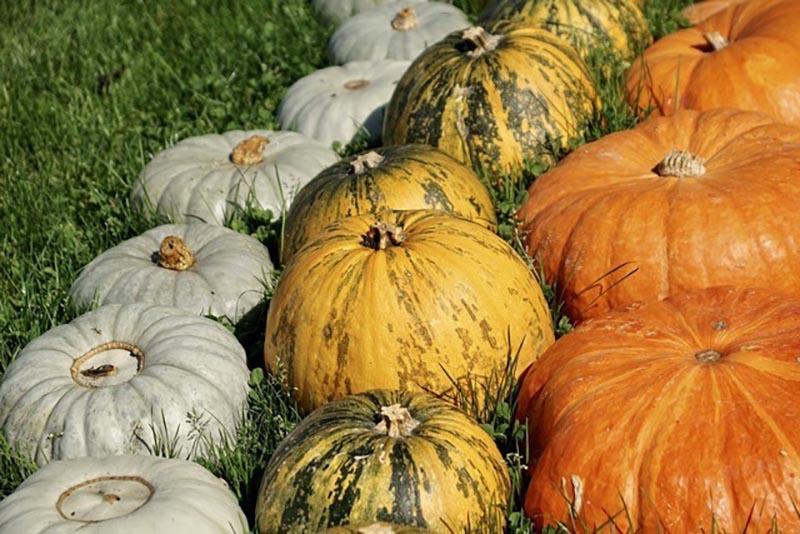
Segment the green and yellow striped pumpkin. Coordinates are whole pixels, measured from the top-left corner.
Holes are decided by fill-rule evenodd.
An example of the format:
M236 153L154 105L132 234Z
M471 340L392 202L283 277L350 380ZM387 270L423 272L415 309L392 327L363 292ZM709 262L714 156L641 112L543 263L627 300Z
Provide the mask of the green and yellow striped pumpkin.
M569 139L578 136L595 111L598 101L586 66L567 42L545 30L529 28L519 24L500 23L488 28L472 27L452 34L423 52L402 77L386 110L383 135L385 144L425 143L436 147L494 181L500 181L504 174L516 180L522 178L525 161L549 160L553 146L566 146Z
M441 532L503 532L510 482L504 461L491 438L472 419L447 403L428 394L375 390L325 405L302 421L277 448L264 473L256 507L257 522L262 534L319 532L338 525L367 524L378 521Z
M527 265L507 243L491 231L471 221L439 211L387 211L383 213L345 218L327 227L296 254L287 265L275 291L268 313L264 353L267 367L284 374L303 411L309 411L329 401L376 388L423 390L449 396L454 396L453 379L464 388L484 386L491 391L505 371L509 355L519 352L518 373L536 359L555 340L546 300Z
M496 218L490 194L473 171L438 150L426 145L403 145L376 149L333 165L320 173L298 193L287 216L282 254L284 263L288 262L297 250L329 224L347 216L376 213L388 209L406 210L423 209L438 209L470 219L490 229L496 227Z
M652 39L647 23L639 6L631 0L496 0L482 17L482 23L489 25L500 20L516 21L531 27L546 29L570 41L585 60L589 55L591 48L599 44L611 47L624 59L631 61Z
M324 531L324 534L429 534L434 532L430 530L414 527L393 524L382 522L370 523L372 524L358 526L348 525L329 528Z

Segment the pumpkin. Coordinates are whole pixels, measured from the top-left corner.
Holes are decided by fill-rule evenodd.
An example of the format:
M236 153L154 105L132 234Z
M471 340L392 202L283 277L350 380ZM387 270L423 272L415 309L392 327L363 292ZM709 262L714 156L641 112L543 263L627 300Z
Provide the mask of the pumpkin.
M321 170L337 161L338 157L334 151L318 142L293 132L254 131L234 131L188 138L156 155L144 169L133 190L132 199L140 209L149 208L175 222L200 221L223 225L247 207L254 206L270 211L275 219L279 219L285 207L290 205L295 193Z
M571 42L576 48L584 59L588 58L591 49L600 45L609 47L626 60L634 59L639 50L652 41L647 23L640 9L635 3L627 0L517 0L496 0L481 17L484 25L500 20L509 20L518 21L528 26L546 29Z
M283 255L285 264L302 246L329 224L347 216L379 213L386 209L410 210L417 209L436 209L453 213L475 221L490 229L494 229L496 222L491 196L474 172L436 149L425 145L404 145L376 149L348 159L325 170L300 192L286 219Z
M553 342L552 324L546 302L530 270L511 247L497 235L475 223L437 211L389 211L343 219L328 226L294 256L285 269L275 291L268 313L264 354L269 369L286 372L288 384L303 410L309 411L331 400L376 388L425 390L446 396L454 396L453 380L465 390L480 384L492 392L493 381L505 373L509 353L518 354L520 371Z
M745 2L750 0L702 0L697 3L687 6L682 12L683 16L693 25L697 24L708 18L716 13L733 5Z
M423 534L433 532L429 530L399 525L394 525L382 522L377 522L366 525L358 526L347 525L329 528L324 531L325 534Z
M451 5L439 2L424 2L410 5L406 2L400 1L376 7L358 14L342 24L332 36L328 48L331 59L334 63L343 64L352 61L389 59L406 60L413 60L427 47L440 40L453 31L469 26L469 21L462 11Z
M257 522L262 534L318 532L328 527L384 521L443 532L502 532L510 486L509 476L504 462L492 439L474 421L452 406L428 394L375 390L325 405L307 417L279 444L264 473L256 507Z
M70 289L70 296L79 307L86 308L96 302L100 304L142 302L173 306L194 313L225 317L235 323L262 301L265 286L271 285L272 264L267 249L255 239L223 227L200 223L187 225L162 225L124 242L102 253L85 267Z
M777 296L772 291L723 287L699 291L614 312L585 323L558 341L529 371L522 382L518 404L518 417L527 418L531 440L531 479L525 500L525 511L541 525L572 517L589 532L613 518L619 532L755 532L800 530L800 516L796 512L800 496L798 444L800 440L800 366L797 359L800 352L800 301Z
M538 178L528 191L529 197L518 214L528 254L539 260L546 280L562 293L568 315L576 321L602 313L608 309L641 300L658 299L713 285L769 286L779 291L800 295L800 252L793 237L800 233L800 144L800 129L776 123L763 114L733 110L683 111L671 117L652 119L631 130L612 134L572 152L560 165Z
M312 6L317 13L324 21L335 24L339 24L348 19L360 13L371 9L377 6L381 6L392 2L396 0L312 0ZM416 4L424 0L407 0L404 2L408 5Z
M205 452L208 444L217 443L223 435L232 439L246 404L249 377L244 350L233 335L219 323L172 308L143 304L105 306L81 316L70 323L52 329L28 344L10 365L0 386L0 426L9 443L42 464L59 459L120 454L144 454L156 449L156 441L168 441L173 455L190 459Z
M330 146L334 143L345 145L356 139L357 135L366 136L370 142L376 142L380 137L385 105L389 101L397 83L409 64L405 61L383 60L351 62L343 66L333 66L319 70L295 82L288 90L278 109L278 118L282 128L297 131Z
M432 145L496 182L505 174L518 181L522 176L525 162L549 157L552 144L566 146L567 140L577 136L594 111L596 95L585 66L568 43L545 31L511 24L499 24L490 28L473 27L452 34L423 52L403 76L387 108L383 134L385 144L423 143Z
M800 32L796 31L800 20L800 2L793 0L752 0L747 3L734 5L689 28L664 37L644 52L641 60L637 60L629 71L627 82L627 97L631 105L644 110L652 107L659 114L670 114L681 108L704 110L726 107L763 112L782 122L800 125Z
M225 483L197 464L181 460L132 455L101 458L85 458L51 463L30 476L16 491L0 503L0 530L3 534L46 532L99 534L112 532L150 534L169 532L173 534L243 534L249 532L247 521L234 496Z

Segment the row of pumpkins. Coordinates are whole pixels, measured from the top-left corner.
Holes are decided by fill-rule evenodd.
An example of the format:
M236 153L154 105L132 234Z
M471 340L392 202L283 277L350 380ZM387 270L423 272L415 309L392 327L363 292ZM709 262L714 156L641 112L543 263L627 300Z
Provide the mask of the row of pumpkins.
M284 376L306 417L278 448L265 471L256 512L261 532L308 532L378 521L439 531L502 531L510 485L502 456L482 429L447 402L460 391L481 396L516 352L521 379L517 416L529 422L532 459L525 510L540 525L557 521L673 531L777 525L799 526L797 388L800 381L800 271L794 233L800 225L800 128L800 87L792 68L800 55L800 3L790 0L751 0L723 9L694 27L662 38L631 65L628 87L631 103L663 115L580 148L534 183L518 216L526 250L563 295L566 312L580 326L555 344L548 306L527 264L496 234L492 198L478 176L522 178L523 164L575 136L601 105L584 61L594 38L609 43L627 60L650 39L638 5L627 0L561 1L503 1L489 7L483 26L468 27L453 6L411 2L374 7L343 22L330 42L331 58L349 63L313 74L291 88L279 111L281 123L302 132L239 131L188 139L159 154L147 165L132 194L135 202L173 220L102 253L83 270L69 292L78 306L102 306L33 340L10 365L0 388L0 425L9 442L44 466L0 505L0 533L52 528L120 531L245 532L247 521L225 485L194 463L139 455L168 447L178 457L194 459L234 436L247 402L248 372L244 350L226 329L201 314L241 321L272 290L263 355L268 368ZM270 255L260 242L223 227L246 205L256 205L286 219L281 258L286 267L274 288ZM383 127L384 146L340 161L330 143L347 142L372 120ZM321 15L350 15L363 0L314 0ZM361 60L407 61L395 70ZM387 94L376 97L381 75Z

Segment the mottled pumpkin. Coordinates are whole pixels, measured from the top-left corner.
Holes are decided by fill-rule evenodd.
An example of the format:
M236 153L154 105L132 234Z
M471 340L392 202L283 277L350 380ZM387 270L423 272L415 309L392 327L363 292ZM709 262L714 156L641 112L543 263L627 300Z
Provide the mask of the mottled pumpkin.
M640 9L634 2L627 0L495 0L482 17L482 23L487 24L500 20L511 20L521 22L528 26L546 29L570 41L584 58L588 58L591 48L599 45L608 46L625 59L632 59L641 49L652 41L648 26Z
M328 401L375 388L424 390L446 395L454 394L452 378L465 388L483 383L490 391L499 374L504 374L509 355L519 351L519 371L529 364L553 341L552 323L544 297L528 266L504 240L476 223L441 212L421 210L350 217L330 225L299 252L286 267L273 296L268 314L264 354L269 369L286 371L289 386L304 410L309 411Z
M797 449L800 444L800 301L785 299L770 291L728 288L715 288L613 312L583 324L557 342L525 375L519 396L518 417L528 419L532 464L524 510L540 525L573 520L589 533L612 517L619 532L773 532L772 523L782 532L800 532L800 456Z
M359 526L348 525L329 528L324 531L324 534L424 534L434 532L430 530L407 526L391 524L383 522L377 522Z
M318 532L337 525L366 524L381 521L444 532L503 532L510 484L507 468L492 439L471 419L447 403L428 394L376 390L327 404L304 419L278 447L264 473L256 508L257 523L262 534Z
M555 284L564 299L568 315L578 321L630 302L660 298L715 285L765 286L800 296L800 249L795 241L800 229L800 129L777 123L763 114L730 110L700 112L685 110L672 117L651 119L631 130L612 134L572 152L560 165L538 178L529 189L529 198L519 212L527 251L540 262L547 282Z
M722 10L695 26L666 36L645 51L641 59L634 62L627 79L627 97L632 106L644 110L652 108L659 114L670 114L685 108L703 110L727 107L767 113L779 121L800 126L800 2L793 0L752 0Z
M426 145L404 145L375 149L332 166L320 173L299 193L298 201L288 213L282 255L284 262L288 261L296 251L329 224L347 216L375 213L388 209L406 210L421 209L436 209L456 214L475 221L490 229L494 229L496 221L491 195L472 170L439 151Z
M504 174L518 180L522 177L525 162L550 158L553 146L565 146L569 139L578 136L587 121L593 114L597 103L595 91L585 65L567 42L544 30L528 28L518 24L500 23L487 28L475 27L453 33L421 54L402 77L386 110L383 134L384 144L424 143L432 145L491 179L500 182Z

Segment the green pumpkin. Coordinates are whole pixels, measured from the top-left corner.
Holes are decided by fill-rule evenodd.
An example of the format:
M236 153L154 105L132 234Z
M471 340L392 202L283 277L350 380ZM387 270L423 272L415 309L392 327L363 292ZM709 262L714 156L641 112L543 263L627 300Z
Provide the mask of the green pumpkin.
M265 471L256 507L257 523L262 534L319 532L339 525L368 525L377 521L443 532L503 532L510 482L505 463L491 438L471 419L449 404L428 394L374 390L324 405L303 420L278 447Z

